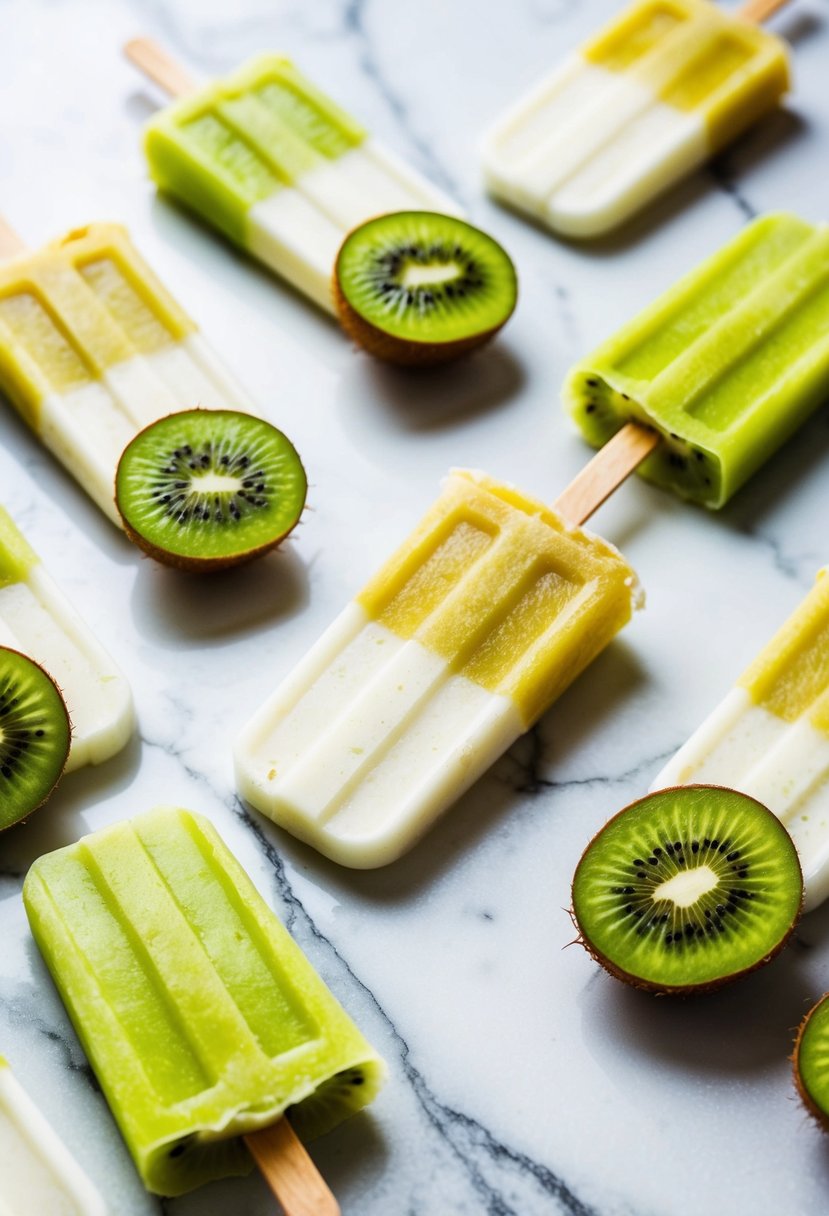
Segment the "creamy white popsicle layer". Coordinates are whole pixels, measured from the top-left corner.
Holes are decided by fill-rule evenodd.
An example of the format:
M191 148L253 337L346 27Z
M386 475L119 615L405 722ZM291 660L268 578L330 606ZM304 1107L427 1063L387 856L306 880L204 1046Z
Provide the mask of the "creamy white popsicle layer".
M799 853L804 876L807 908L814 908L829 896L829 571L822 570L815 587L743 675L721 703L658 775L652 789L691 783L722 784L753 796L774 811L790 832Z
M459 215L457 204L370 137L367 131L297 70L287 57L266 53L163 110L146 128L145 149L152 177L162 187L324 309L334 312L331 283L337 252L347 232L374 216L391 211L432 210Z
M131 693L126 679L87 626L65 598L6 511L0 507L0 644L21 651L43 667L61 689L72 724L71 746L65 772L107 760L125 746L134 728L134 713Z
M459 470L448 477L443 493L413 534L333 624L244 729L235 747L238 790L254 807L334 860L360 869L387 864L411 847L431 825L545 710L626 623L639 600L636 576L618 552L599 538L567 524L556 512L481 474Z
M125 229L115 224L95 224L76 230L36 252L19 254L0 268L0 390L7 395L27 423L113 522L122 526L114 501L115 470L123 449L139 430L166 414L197 407L253 410L246 392L225 371L196 328L135 249Z
M656 196L700 165L758 119L775 108L790 85L787 52L781 40L705 0L638 0L510 109L485 136L482 151L485 180L491 193L566 236L595 237L618 226Z
M0 1056L0 1216L106 1216L107 1209L100 1195L34 1103L17 1081L6 1061Z

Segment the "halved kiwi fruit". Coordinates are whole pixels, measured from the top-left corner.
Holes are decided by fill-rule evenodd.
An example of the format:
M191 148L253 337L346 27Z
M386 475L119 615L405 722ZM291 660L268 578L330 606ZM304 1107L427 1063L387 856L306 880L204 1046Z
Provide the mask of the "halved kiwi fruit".
M820 1123L829 1132L829 994L826 994L807 1014L799 1028L793 1056L795 1082L802 1100L809 1111Z
M116 502L128 536L150 556L166 564L190 571L220 570L250 560L277 546L297 524L304 505L307 489L306 476L298 454L286 436L268 422L248 414L230 410L196 409L173 414L152 423L133 439L122 454L116 474Z
M611 974L637 987L664 994L712 990L766 963L783 948L799 917L804 894L800 862L790 835L771 811L747 795L718 786L672 787L649 795L621 811L594 837L577 866L572 888L573 912L584 946Z
M512 314L517 300L517 280L514 265L504 249L490 236L460 219L425 210L389 213L362 224L347 236L337 256L334 279L334 294L340 321L350 336L373 355L397 364L425 366L449 361L477 347L495 335Z
M67 709L60 692L50 676L33 660L13 649L0 647L0 831L24 819L48 798L61 776L69 753L71 730Z

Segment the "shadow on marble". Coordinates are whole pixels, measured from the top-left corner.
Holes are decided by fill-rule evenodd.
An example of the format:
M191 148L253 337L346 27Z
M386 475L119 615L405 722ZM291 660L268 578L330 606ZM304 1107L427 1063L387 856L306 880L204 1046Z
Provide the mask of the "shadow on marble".
M652 1067L657 1063L668 1069L726 1078L764 1072L770 1067L784 1064L792 1050L796 1028L813 1001L813 985L807 977L803 951L796 943L788 947L776 960L745 978L715 992L686 998L660 997L634 989L610 977L596 965L596 974L581 996L583 1034L588 1051L603 1062L610 1075L635 1069L637 1060ZM781 1100L790 1094L781 1091Z
M508 340L496 340L455 363L440 367L415 369L396 367L376 359L355 347L352 365L345 369L336 394L344 425L359 428L361 442L390 421L400 430L415 433L440 431L473 417L485 415L508 406L516 399L526 381L524 368L510 349Z
M148 89L139 88L125 98L124 109L127 116L141 127L152 119L163 107L158 98Z
M92 830L84 819L85 813L101 801L119 794L131 786L140 766L142 749L139 737L136 732L125 748L110 760L99 766L87 766L65 776L50 799L28 819L3 833L0 874L22 876L39 856L72 843Z
M789 439L749 481L723 510L717 513L725 525L740 533L751 534L758 530L767 516L777 513L786 499L799 489L803 482L822 466L829 466L829 402L826 403ZM822 560L829 558L828 552Z
M236 568L212 574L190 574L172 569L147 558L142 559L134 584L131 601L133 620L142 637L163 648L179 650L211 643L222 644L231 636L235 638L249 634L264 626L272 627L302 611L310 601L308 567L287 540L278 550Z
M481 838L509 830L512 817L556 814L556 794L567 789L568 779L556 779L556 765L608 716L622 712L624 703L645 677L642 666L631 650L618 641L601 655L528 734L522 737L427 833L423 839L397 861L375 870L351 870L332 862L257 815L257 819L298 869L311 872L325 889L355 895L378 906L403 904L441 880L445 874L464 864Z
M824 19L815 12L803 13L795 11L781 14L776 32L792 47L796 49L799 43L804 42L820 33L825 23Z

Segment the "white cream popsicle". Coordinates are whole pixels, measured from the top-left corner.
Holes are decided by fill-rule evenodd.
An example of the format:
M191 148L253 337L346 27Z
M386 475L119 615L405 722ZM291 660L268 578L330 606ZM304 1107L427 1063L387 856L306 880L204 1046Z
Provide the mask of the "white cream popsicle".
M749 126L776 107L789 85L788 57L783 42L707 0L637 0L505 114L484 137L482 155L486 185L492 194L566 236L593 237L616 228L660 193L698 167Z
M159 113L146 128L145 149L152 177L162 187L329 312L334 312L331 284L336 255L347 232L371 218L387 211L430 210L459 215L457 204L370 137L360 125L297 70L288 58L264 53L228 76L213 82Z
M114 474L123 449L139 430L166 414L197 407L253 410L247 394L225 371L196 328L139 255L122 226L95 224L74 231L36 252L20 254L0 268L0 386L28 424L113 522L122 526L114 501Z
M628 620L638 601L636 576L618 552L597 537L566 524L556 512L481 474L458 470L448 478L443 493L412 536L338 618L244 729L235 747L237 782L241 794L258 810L338 862L359 868L381 866L401 855L532 724Z
M661 771L652 788L692 783L722 784L753 796L777 814L789 831L799 852L804 876L807 908L813 908L829 897L829 571L822 570L815 587L733 687L723 701Z
M135 727L132 697L125 677L69 603L7 513L0 506L0 644L23 652L43 667L61 689L72 723L71 745L65 772L85 765L102 763L124 748Z
M6 1061L0 1056L0 1216L106 1216L107 1209L100 1195L34 1103L17 1081Z

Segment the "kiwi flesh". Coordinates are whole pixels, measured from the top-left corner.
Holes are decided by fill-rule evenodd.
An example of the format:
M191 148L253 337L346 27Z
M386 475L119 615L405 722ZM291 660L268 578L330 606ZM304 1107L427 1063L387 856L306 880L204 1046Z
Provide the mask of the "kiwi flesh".
M809 1012L803 1020L799 1028L792 1058L796 1086L804 1104L825 1130L829 1132L829 994L826 994Z
M404 365L428 366L453 360L490 340L512 315L517 299L517 276L512 262L505 250L490 236L462 220L435 212L410 211L385 214L360 225L345 238L337 258L334 277L334 295L339 318L347 333L362 347L382 360Z
M63 773L70 747L71 727L63 697L51 677L33 660L13 649L0 647L0 831L24 819L46 801Z
M654 428L657 424L636 397L637 385L626 383L620 375L618 384L613 384L607 376L599 372L578 368L568 377L563 390L564 401L572 417L591 446L600 448L627 423L632 421ZM716 454L676 433L657 426L663 439L637 470L645 479L684 498L716 510L724 503L720 462Z
M320 1084L311 1094L300 1103L287 1109L286 1114L298 1135L304 1140L311 1140L325 1134L345 1119L371 1102L381 1088L386 1070L377 1060L369 1060L340 1071Z
M655 992L684 994L712 990L768 962L785 946L802 910L803 882L797 851L787 831L773 813L750 796L723 787L698 785L666 789L653 793L619 812L593 839L578 864L573 881L572 912L583 945L608 972L634 986Z
M214 1135L196 1133L184 1136L159 1146L148 1169L149 1186L157 1194L177 1197L210 1178L245 1175L251 1171L253 1163L242 1134ZM385 1075L383 1065L378 1060L368 1060L353 1065L324 1080L302 1101L286 1108L284 1115L302 1141L308 1141L323 1135L371 1102L381 1087Z
M304 506L307 489L306 474L295 448L283 433L264 420L239 411L196 409L172 414L149 425L128 444L119 461L115 485L116 503L128 536L151 557L172 567L195 572L215 571L248 561L276 547L297 524Z

